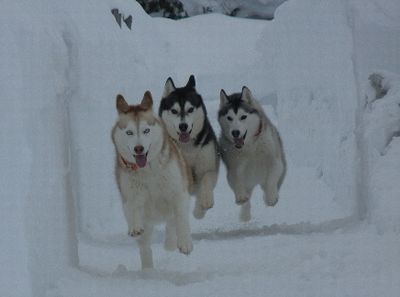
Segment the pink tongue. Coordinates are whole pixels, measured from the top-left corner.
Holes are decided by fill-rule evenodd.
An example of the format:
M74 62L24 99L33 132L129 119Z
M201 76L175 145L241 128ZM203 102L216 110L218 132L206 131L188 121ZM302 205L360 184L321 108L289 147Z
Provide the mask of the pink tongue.
M234 141L235 145L239 146L243 146L244 144L244 139L242 138L234 138Z
M179 140L182 142L187 143L190 139L190 134L187 132L183 132L179 134Z
M135 159L138 166L141 168L145 167L147 162L147 157L144 153L143 155L135 155Z

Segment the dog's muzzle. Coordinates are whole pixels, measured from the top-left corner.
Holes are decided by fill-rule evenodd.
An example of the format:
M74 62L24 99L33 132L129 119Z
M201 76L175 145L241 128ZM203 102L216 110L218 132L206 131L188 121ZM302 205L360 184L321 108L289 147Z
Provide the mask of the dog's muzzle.
M134 156L136 163L139 167L140 168L144 168L146 166L147 162L147 158L148 152L144 153L146 154L140 154L134 155Z
M233 140L235 147L239 149L243 147L245 142L246 134L247 136L247 130L244 135L242 136L244 137L234 137Z
M190 135L192 131L192 129L189 131L187 131L187 126L185 130L186 131L182 131L182 128L180 132L177 132L179 137L179 141L185 143L189 142L190 140Z

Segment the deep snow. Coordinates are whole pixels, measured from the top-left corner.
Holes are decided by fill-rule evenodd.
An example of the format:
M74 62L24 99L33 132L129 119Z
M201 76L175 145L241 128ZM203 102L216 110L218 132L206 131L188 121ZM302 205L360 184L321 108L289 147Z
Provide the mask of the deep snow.
M3 95L1 125L1 196L3 200L0 246L0 296L124 296L128 295L221 296L263 296L267 293L276 296L396 296L399 291L400 259L399 255L400 209L399 195L400 125L399 101L400 87L399 42L400 22L397 1L289 1L278 8L274 22L238 19L213 14L176 21L149 18L137 3L120 0L102 2L73 0L67 2L42 0L40 6L25 0L4 5L0 22L0 87ZM196 75L198 90L205 100L213 124L217 131L216 115L220 87L231 93L247 85L260 100L282 135L288 159L289 171L281 193L281 200L275 208L265 208L258 190L253 195L253 220L247 224L239 223L232 193L225 180L225 171L222 167L216 192L216 204L203 221L191 220L195 249L189 257L162 251L162 228L156 233L154 247L156 271L139 272L138 253L134 242L127 236L118 193L113 176L114 153L109 133L115 119L115 95L122 92L131 103L141 98L145 90L150 89L155 98L160 98L165 79L171 75L180 86L191 73ZM372 72L382 75L387 94L377 101L367 79ZM117 25L110 12L115 7L134 18L132 30Z

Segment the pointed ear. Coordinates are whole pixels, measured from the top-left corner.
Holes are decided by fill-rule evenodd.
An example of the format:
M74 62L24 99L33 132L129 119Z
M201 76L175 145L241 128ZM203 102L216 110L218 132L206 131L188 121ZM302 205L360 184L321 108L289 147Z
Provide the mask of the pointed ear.
M153 105L153 100L151 92L147 90L144 94L143 98L140 105L141 105L143 109L148 110L152 109Z
M129 106L128 104L122 95L118 94L116 98L116 107L119 113L127 113L129 110Z
M223 89L221 89L220 94L220 107L222 107L229 103L229 99L227 95Z
M245 102L249 104L252 104L253 100L253 97L251 92L250 89L245 86L242 87L241 99Z
M176 88L173 81L171 77L169 77L166 82L165 85L163 95L162 97L164 98L166 97L174 91L175 91Z
M187 81L186 87L195 88L195 86L196 84L194 75L191 75L189 78L188 83Z

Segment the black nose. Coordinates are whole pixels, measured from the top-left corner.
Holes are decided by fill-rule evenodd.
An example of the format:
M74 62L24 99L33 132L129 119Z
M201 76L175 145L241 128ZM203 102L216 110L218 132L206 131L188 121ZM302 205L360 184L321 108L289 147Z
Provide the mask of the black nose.
M240 131L238 130L233 130L231 133L234 138L238 138L240 134Z
M138 145L134 147L134 150L136 154L142 154L144 150L144 147L142 145Z
M180 123L179 126L180 131L185 132L187 131L188 127L189 126L185 123Z

